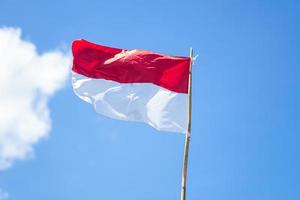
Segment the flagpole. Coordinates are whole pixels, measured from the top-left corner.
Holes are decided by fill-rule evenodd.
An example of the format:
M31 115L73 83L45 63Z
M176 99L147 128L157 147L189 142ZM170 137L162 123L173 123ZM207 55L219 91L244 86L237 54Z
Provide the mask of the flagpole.
M189 75L188 94L188 127L187 132L185 136L184 155L183 165L182 174L182 181L181 196L181 200L186 200L186 186L187 168L188 162L189 146L191 134L191 121L192 95L192 74L193 54L193 50L194 49L190 48L190 60Z

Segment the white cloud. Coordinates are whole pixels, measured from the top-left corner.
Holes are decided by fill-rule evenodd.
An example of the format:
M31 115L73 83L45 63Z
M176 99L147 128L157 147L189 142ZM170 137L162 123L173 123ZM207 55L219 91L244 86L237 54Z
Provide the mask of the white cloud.
M58 50L50 51L39 55L34 44L21 38L21 30L18 28L0 28L0 170L4 170L11 166L15 160L29 158L33 153L33 145L41 139L48 135L51 128L51 122L47 105L49 97L64 85L69 72L70 59L68 55Z
M0 200L8 200L9 198L9 194L8 193L4 191L0 188Z

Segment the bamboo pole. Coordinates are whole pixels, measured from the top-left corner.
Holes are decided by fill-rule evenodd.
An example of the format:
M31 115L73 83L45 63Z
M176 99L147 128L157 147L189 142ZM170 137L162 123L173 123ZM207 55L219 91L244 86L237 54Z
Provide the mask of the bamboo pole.
M182 181L181 196L181 200L186 200L186 186L187 168L188 162L189 146L191 134L191 124L192 98L192 68L193 60L192 62L193 56L193 50L194 49L190 48L190 61L189 76L188 95L188 127L187 132L185 136L184 155L183 165L182 174Z

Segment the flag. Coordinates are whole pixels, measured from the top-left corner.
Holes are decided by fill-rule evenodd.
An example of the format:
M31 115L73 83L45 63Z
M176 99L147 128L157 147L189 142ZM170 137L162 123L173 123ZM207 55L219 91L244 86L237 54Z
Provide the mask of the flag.
M190 57L168 56L144 50L128 50L109 47L98 45L82 39L73 41L72 48L73 57L72 78L72 83L75 94L83 100L93 105L94 109L98 113L114 119L129 121L142 122L146 123L158 130L187 133L188 99L188 94Z

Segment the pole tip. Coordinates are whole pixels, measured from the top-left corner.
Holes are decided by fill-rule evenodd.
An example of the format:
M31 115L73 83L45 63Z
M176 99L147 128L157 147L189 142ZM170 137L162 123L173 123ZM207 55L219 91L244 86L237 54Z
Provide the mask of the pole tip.
M193 49L194 48L190 47L190 56L192 59L193 55Z

